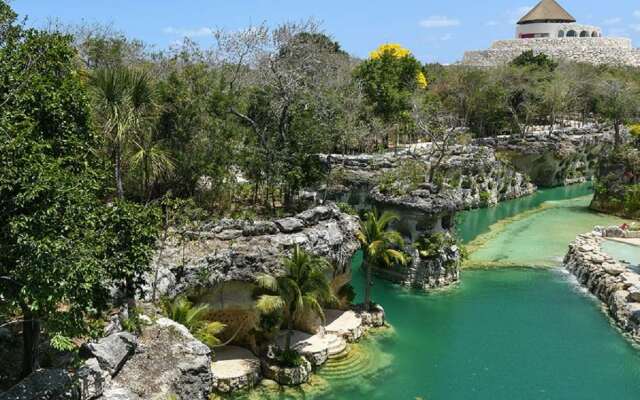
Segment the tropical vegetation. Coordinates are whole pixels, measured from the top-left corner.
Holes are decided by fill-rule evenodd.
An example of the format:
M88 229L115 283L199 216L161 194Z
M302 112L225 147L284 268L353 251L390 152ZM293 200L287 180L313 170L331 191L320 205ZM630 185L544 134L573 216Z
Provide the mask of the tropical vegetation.
M387 268L392 268L399 265L404 264L408 261L407 255L403 252L404 240L400 233L394 230L389 229L391 224L400 218L395 214L387 211L380 215L376 209L366 212L365 218L360 223L360 229L357 235L359 241L363 252L363 265L365 269L365 284L364 303L367 309L371 309L372 305L371 295L372 277L372 271L374 267Z
M258 298L255 309L266 315L276 312L284 314L286 322L286 328L285 351L289 351L291 347L291 341L295 322L309 315L318 317L324 324L325 316L322 306L333 304L337 301L331 290L327 274L331 267L327 260L321 257L315 256L296 246L289 257L284 260L282 265L284 274L277 276L264 274L257 277L256 282L258 287L267 291Z

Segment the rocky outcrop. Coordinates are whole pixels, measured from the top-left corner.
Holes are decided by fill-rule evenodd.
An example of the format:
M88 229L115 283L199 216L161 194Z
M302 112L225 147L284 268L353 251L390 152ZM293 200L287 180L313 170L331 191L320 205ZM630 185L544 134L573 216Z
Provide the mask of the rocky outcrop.
M577 278L578 282L586 288L606 306L610 316L614 320L618 327L636 341L640 343L640 275L601 251L601 244L603 239L601 231L595 231L588 234L580 235L569 247L569 251L564 260L566 268Z
M351 258L359 247L355 234L358 228L358 221L357 217L342 213L335 204L330 203L323 206L316 207L291 217L269 221L223 220L202 230L190 232L183 236L175 235L158 254L156 265L158 269L158 290L161 295L174 296L184 293L196 288L210 288L221 282L237 281L244 282L253 282L256 276L261 273L277 275L281 272L281 260L296 244L314 254L326 257L341 269L349 268Z
M76 400L80 398L79 390L72 376L65 369L43 369L33 373L6 392L0 395L0 399L5 400Z
M105 337L94 343L86 343L83 347L82 352L95 359L101 369L108 372L112 376L116 375L122 366L135 351L137 344L137 339L133 334L126 332L119 332Z
M108 399L134 399L147 400L175 396L179 399L207 400L212 390L211 351L207 346L193 337L186 327L166 318L161 318L149 326L145 327L141 336L135 353L112 379L105 389L103 398Z
M526 175L537 185L545 187L553 187L582 182L592 179L596 172L599 160L613 146L613 132L609 129L602 129L596 126L586 128L574 128L560 131L532 133L525 136L505 136L477 139L476 144L490 147L495 150L501 159L506 159L518 171Z
M355 306L354 305L353 310L356 314L361 320L363 325L368 328L377 328L385 326L385 312L382 306L377 304L373 304L371 309L367 309L367 307L363 304L359 304Z
M301 357L301 364L296 367L284 367L263 361L262 368L265 378L270 379L282 385L291 386L297 386L308 382L312 372L312 365L305 357Z

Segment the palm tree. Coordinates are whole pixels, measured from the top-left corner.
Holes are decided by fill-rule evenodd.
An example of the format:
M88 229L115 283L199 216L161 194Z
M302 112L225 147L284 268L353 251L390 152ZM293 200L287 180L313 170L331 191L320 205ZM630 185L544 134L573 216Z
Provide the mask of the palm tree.
M144 71L123 67L116 68L105 68L99 69L93 73L90 80L97 114L103 133L109 142L114 164L114 175L118 198L124 198L123 178L122 173L125 150L136 132L140 130L153 108L153 90L150 76Z
M402 251L394 249L404 247L404 241L401 235L396 231L388 230L388 225L400 218L397 215L390 212L384 212L380 217L375 209L366 213L366 219L360 222L360 231L356 234L362 248L364 257L363 263L366 270L365 293L365 297L364 301L367 309L371 309L372 265L387 266L391 266L397 263L405 264L408 261L406 256Z
M157 140L154 136L152 132L148 130L137 135L133 142L135 148L131 157L131 162L134 167L139 169L142 177L142 194L145 199L149 200L152 190L152 186L159 177L172 173L175 167L174 163L169 152L164 146L161 140Z
M227 326L220 322L207 320L206 315L210 307L202 304L198 305L194 305L186 298L181 296L171 301L163 301L163 308L165 315L170 319L185 326L197 338L211 348L218 346L221 342L217 337Z
M287 315L287 332L285 350L290 350L294 321L300 317L312 313L319 317L324 325L325 317L322 305L336 301L325 273L331 267L327 260L310 254L296 246L293 250L291 256L284 260L283 267L286 274L276 277L265 274L258 276L257 283L260 288L267 290L272 294L261 295L256 303L256 307L261 313L268 314L275 312L285 311Z

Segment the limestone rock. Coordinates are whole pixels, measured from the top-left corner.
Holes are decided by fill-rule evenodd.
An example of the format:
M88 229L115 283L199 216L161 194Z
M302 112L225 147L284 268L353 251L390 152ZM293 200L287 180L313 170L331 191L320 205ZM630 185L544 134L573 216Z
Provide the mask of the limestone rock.
M341 212L335 204L329 203L301 213L297 216L271 221L246 221L225 219L211 226L202 227L202 231L192 232L193 240L185 242L178 237L171 237L167 242L165 248L157 253L153 268L153 279L157 267L158 273L157 295L173 297L195 289L205 289L215 287L220 283L234 281L252 283L258 274L264 273L275 275L282 273L281 261L293 248L296 244L313 254L327 258L341 270L346 271L350 266L351 258L360 247L355 235L359 227L358 218ZM231 240L220 239L232 231ZM147 287L144 291L149 298L151 287Z
M113 376L117 373L125 362L134 352L137 346L137 339L133 334L126 332L119 332L101 339L95 343L88 343L84 345L83 351L96 358L101 368L107 371Z
M287 368L276 365L263 361L262 367L264 376L268 379L278 382L282 385L291 386L297 386L308 382L312 371L312 364L304 357L302 357L302 362L300 366Z
M565 266L577 279L579 283L586 288L606 306L609 314L616 324L631 337L640 343L640 274L633 270L614 260L608 255L602 252L601 243L605 240L601 234L605 228L601 228L589 234L578 236L574 242L570 244L568 252L564 260Z
M80 400L86 400L93 399L102 395L105 389L111 381L111 376L108 371L103 370L96 358L92 358L84 362L78 370L76 374L76 379L78 380L80 392Z
M101 399L108 400L140 400L139 396L127 389L121 388L113 388L105 391Z
M301 231L304 227L303 221L297 218L290 217L281 219L275 221L275 223L279 228L281 232L286 233L292 233Z
M194 338L184 326L165 318L160 318L152 325L144 328L137 351L113 379L109 387L105 392L115 399L124 398L147 400L163 398L174 395L183 400L206 400L211 392L212 388L211 363L211 351L206 345Z
M60 369L43 369L34 372L26 378L6 392L0 396L1 400L75 400L79 398L79 393L78 388L74 381L67 371Z

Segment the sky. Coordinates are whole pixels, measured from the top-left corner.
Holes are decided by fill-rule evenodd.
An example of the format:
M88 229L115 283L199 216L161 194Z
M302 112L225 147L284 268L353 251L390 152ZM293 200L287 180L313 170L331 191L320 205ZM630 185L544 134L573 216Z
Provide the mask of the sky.
M410 49L417 58L424 62L452 63L461 59L465 51L485 49L495 40L513 38L516 21L536 4L535 0L266 0L10 0L12 7L22 16L28 16L28 24L40 27L46 26L52 21L67 24L96 23L107 24L133 38L139 39L158 49L167 48L187 35L204 46L213 44L211 32L215 29L237 30L265 22L270 26L289 21L298 21L312 18L321 22L323 30L354 56L363 57L382 43L399 43ZM631 37L636 47L640 47L640 0L559 0L561 4L581 23L602 26L605 36Z

